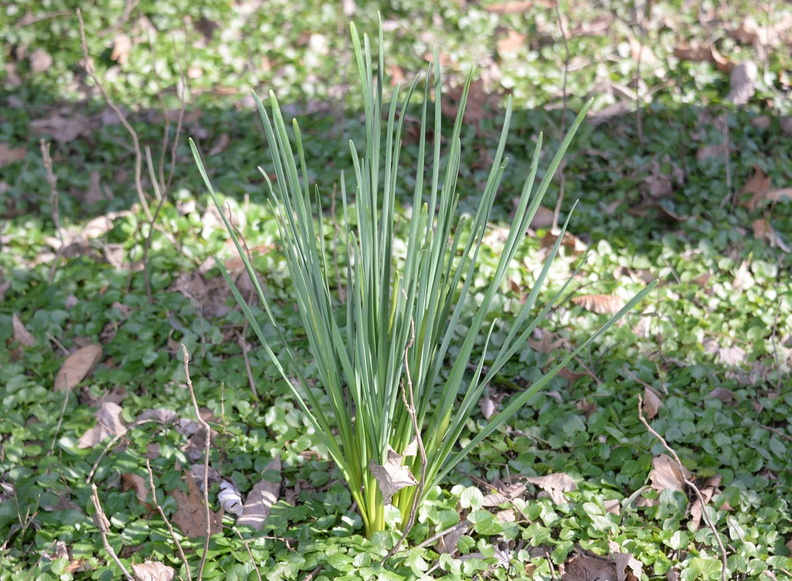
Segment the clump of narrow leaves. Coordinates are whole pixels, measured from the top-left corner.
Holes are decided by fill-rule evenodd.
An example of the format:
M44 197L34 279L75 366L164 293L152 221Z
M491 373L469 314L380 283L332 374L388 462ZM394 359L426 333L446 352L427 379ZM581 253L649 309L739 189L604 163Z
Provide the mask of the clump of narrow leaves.
M419 83L417 79L405 91L397 87L388 105L383 102L383 55L374 63L368 36L360 37L352 25L352 37L365 110L366 141L361 148L349 142L354 169L351 191L343 174L340 181L343 206L342 235L335 252L346 255L346 302L340 305L333 297L319 191L312 192L300 130L295 120L290 135L275 95L269 94L270 111L256 98L274 165L275 181L265 172L300 315L318 371L319 389L312 386L287 344L253 270L230 224L226 223L267 314L282 342L272 347L253 314L235 287L233 292L260 341L347 482L369 536L392 524L409 530L424 495L477 446L511 417L578 353L646 295L654 285L650 285L616 312L613 318L530 387L514 396L461 450L457 445L486 385L519 350L564 290L565 284L537 314L537 298L563 236L562 231L521 310L509 324L510 331L496 350L488 342L497 322L486 322L507 270L588 107L581 111L539 184L535 183L542 142L540 134L505 245L494 273L480 295L478 310L469 315L469 298L490 214L507 162L503 156L511 118L511 104L507 103L502 131L479 206L469 218L459 213L456 186L461 156L461 129L470 81L468 77L446 152L442 150L440 66L429 67L423 91L418 159L407 168L400 163L403 122ZM396 252L394 231L400 218L395 213L396 191L408 178L415 183L405 251ZM212 197L218 201L194 144L194 156ZM462 323L467 331L451 357L450 348ZM425 172L427 157L432 160L430 170ZM431 80L435 98L431 105Z

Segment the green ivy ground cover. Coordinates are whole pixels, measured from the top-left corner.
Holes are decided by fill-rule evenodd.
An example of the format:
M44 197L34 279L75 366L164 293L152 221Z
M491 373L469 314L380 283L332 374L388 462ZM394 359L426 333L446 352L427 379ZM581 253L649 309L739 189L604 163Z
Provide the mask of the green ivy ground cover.
M478 3L355 5L354 16L329 3L113 2L83 8L88 44L98 74L159 165L166 118L173 137L181 94L189 97L172 180L152 230L136 199L131 139L84 76L74 3L18 1L0 7L0 30L7 41L0 54L0 398L0 579L121 578L93 521L90 481L96 484L110 523L108 541L127 568L147 562L172 567L179 578L197 577L204 542L178 514L188 494L184 471L201 463L201 443L182 426L194 418L178 344L188 347L196 398L212 428L210 501L217 512L220 478L233 482L244 497L264 476L280 481L279 498L260 533L239 530L227 511L207 553L204 579L485 579L594 579L601 559L628 552L641 566L643 579L721 579L721 540L731 578L792 579L790 489L792 302L790 200L782 193L792 178L789 96L789 5L659 3L650 5L563 3L559 6ZM333 202L338 170L349 169L347 141L363 135L353 90L347 27L351 17L362 30L374 31L381 8L391 81L425 69L424 56L437 46L454 83L474 64L488 94L478 93L462 138L464 151L491 152L498 138L500 93L510 90L516 103L507 169L475 287L483 289L497 262L503 231L540 129L552 152L571 122L572 112L595 95L595 113L578 134L545 204L551 211L563 187L561 218L580 200L545 294L549 298L586 258L564 300L525 349L499 374L460 445L485 424L485 415L543 374L559 356L602 324L610 307L656 278L661 282L645 304L589 350L508 426L487 441L431 497L400 553L380 564L397 537L394 531L367 541L344 485L264 353L246 349L252 338L209 257L218 255L241 276L218 216L211 210L185 140L191 135L208 154L217 187L248 246L289 343L315 377L258 170L268 157L246 91L272 89L300 120L306 151L329 218L341 216ZM543 223L527 238L490 317L517 312L549 248L550 224ZM658 456L667 452L638 419L638 396L660 405L649 423L675 450L704 496L717 536L695 512L696 496ZM72 392L53 389L67 354L85 345L101 345L101 360ZM127 431L122 439L79 447L102 402L115 402ZM473 209L488 166L473 154L461 161L460 206ZM753 94L744 106L729 102L729 65L749 61L758 65ZM50 140L63 242L56 232L53 199L38 143ZM174 521L191 570L185 568L155 503ZM131 426L143 411L172 409L183 422L168 417ZM526 487L501 504L489 496L499 484ZM417 150L417 136L405 132L406 163ZM157 504L147 492L147 458L153 469ZM648 99L639 116L630 108L635 91ZM153 211L157 205L146 169L142 175ZM265 470L277 455L283 464L279 477ZM397 213L408 216L410 183ZM497 327L490 341L496 346L509 329ZM331 220L326 221L328 244L338 240ZM438 534L461 524L458 539ZM172 157L167 147L163 172L167 179ZM682 51L705 46L706 58ZM629 109L607 117L619 102ZM114 211L113 220L88 223Z

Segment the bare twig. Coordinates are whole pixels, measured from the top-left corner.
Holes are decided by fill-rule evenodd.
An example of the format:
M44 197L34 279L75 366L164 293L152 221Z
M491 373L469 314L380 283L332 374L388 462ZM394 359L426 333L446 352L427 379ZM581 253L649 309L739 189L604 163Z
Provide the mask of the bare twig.
M105 549L110 556L121 570L128 581L135 581L135 579L124 566L108 541L107 534L110 530L110 523L105 514L101 506L98 495L98 491L96 485L92 483L92 491L91 500L94 506L96 513L93 519L95 524L100 532Z
M558 25L563 43L564 49L564 65L562 73L562 111L560 131L562 140L566 129L566 120L568 101L567 83L570 60L570 53L565 29L564 28L559 3L559 1L554 2ZM558 232L558 224L560 211L565 195L565 165L563 162L558 170L560 183L558 199L554 211L552 227L552 233Z
M153 478L153 472L151 468L149 459L146 459L146 465L148 473L148 480L150 489L152 496L152 502L162 518L177 548L178 554L185 568L188 580L192 581L192 578L188 561L178 538L170 522L161 506L157 501L156 496L156 490Z
M246 372L251 393L255 401L260 401L256 388L249 359L247 343L245 339L245 335L248 325L247 319L238 339L238 343L242 351Z
M211 510L208 497L209 491L208 481L209 471L209 461L211 438L211 428L201 415L189 373L189 356L185 345L181 344L183 356L183 362L187 386L188 388L199 425L204 429L206 433L204 455L203 491L206 525L204 543L204 548L198 573L198 581L201 581L208 553L211 533Z
M263 581L261 574L251 550L249 544L250 540L244 538L239 530L235 530L236 534L243 543L247 551L250 558L250 562L253 564L254 570L259 581Z
M186 102L188 86L187 79L180 54L176 48L175 37L172 39L175 58L179 71L180 86L181 88L178 94L180 102L180 108L174 137L171 149L171 161L168 178L164 186L165 192L169 189L173 179L177 160L177 148L181 134L186 107ZM164 144L167 144L168 131L164 137Z
M54 451L56 444L57 438L59 434L65 414L71 390L66 388L63 405L59 416L56 428L53 438L50 450L50 455L52 455Z
M84 22L79 7L76 12L78 17L80 28L80 35L85 68L86 72L95 84L107 104L114 112L132 139L135 153L135 183L138 196L149 223L153 221L151 213L143 190L142 181L142 152L137 134L120 109L110 98L108 94L105 90L96 73L89 55L85 32Z
M404 350L403 361L405 372L405 378L402 382L402 399L410 417L418 449L421 467L420 477L416 486L407 523L401 536L383 559L383 563L396 553L414 525L417 508L425 486L427 463L427 458L418 423L414 400L414 393L409 366L409 349L414 345L415 331L414 321L411 316L410 323L410 338Z
M693 490L702 507L702 514L708 526L712 531L716 539L719 546L722 561L721 574L722 581L728 581L728 560L727 552L722 540L721 536L707 512L706 507L706 500L697 486L685 476L685 468L674 449L670 447L664 438L656 431L651 426L645 418L642 411L643 400L639 394L638 399L638 415L639 419L647 429L663 446L671 455L679 467L680 473L686 485Z
M303 581L311 581L322 571L324 567L323 565L319 565L307 575L306 576Z
M639 45L638 56L636 60L635 90L636 106L636 129L640 144L643 146L644 142L643 119L643 100L641 94L641 71L644 43L646 34L644 23L644 19L647 15L641 15L636 5L635 15L637 20L640 33L638 41ZM644 9L648 13L651 9L651 0L647 0Z
M48 184L50 188L50 200L51 215L60 244L48 276L48 281L51 285L59 262L60 256L64 249L64 241L63 232L61 226L59 210L59 194L57 188L57 178L54 174L52 160L50 154L50 143L42 139L40 142L40 147Z

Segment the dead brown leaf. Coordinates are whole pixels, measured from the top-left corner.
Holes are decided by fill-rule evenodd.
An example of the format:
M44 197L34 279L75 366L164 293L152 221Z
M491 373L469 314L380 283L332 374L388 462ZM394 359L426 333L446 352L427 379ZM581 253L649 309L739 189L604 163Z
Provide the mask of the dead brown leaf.
M709 396L718 399L727 405L731 405L735 402L735 398L734 394L730 389L726 388L719 387L712 390L709 394Z
M55 391L71 390L85 378L102 356L102 348L98 345L88 345L71 354L64 362L55 377L54 386Z
M761 202L764 198L764 196L771 188L771 178L758 166L754 166L754 173L745 184L741 188L739 194L741 196L748 194L752 195L751 199L742 204L749 210L754 210Z
M608 559L602 557L580 554L573 557L564 564L564 573L561 581L590 581L596 579L605 580L617 580L616 569L613 563Z
M577 255L586 251L588 247L584 242L574 235L567 231L565 232L561 242L562 246L571 250L573 254ZM559 236L551 231L548 231L546 235L542 239L540 245L543 249L552 248Z
M518 0L516 1L511 1L493 4L486 7L486 11L500 15L517 14L524 13L532 9L534 5L534 0Z
M52 136L54 140L61 144L73 141L79 137L88 134L91 128L90 123L87 117L77 114L64 117L57 113L48 117L31 121L30 126L34 132L41 134L48 134Z
M35 337L29 332L21 321L16 313L12 313L13 340L22 345L28 347L32 347L36 342Z
M539 206L531 222L530 227L534 229L543 229L551 227L554 222L554 211L548 208L541 206ZM516 203L519 200L515 200Z
M618 101L596 112L589 111L588 115L589 123L595 127L603 124L611 120L625 115L631 112L633 108L633 104L627 101Z
M758 219L753 222L752 226L755 238L759 240L763 240L768 243L771 247L777 247L787 253L792 252L780 236L775 231L768 220L764 219Z
M635 36L630 36L629 42L631 58L636 61L641 61L641 63L650 65L658 62L657 58L649 46L640 42ZM610 26L611 22L607 24Z
M467 103L464 115L464 122L467 124L477 126L485 119L490 111L495 109L500 101L500 96L494 93L487 92L482 79L476 79L471 82L469 90ZM456 117L458 113L460 102L464 87L463 85L459 85L446 92L443 110L443 115L452 119Z
M755 92L755 84L758 74L758 69L755 63L751 61L744 61L733 68L730 75L730 91L725 99L738 106L742 106L748 103Z
M611 295L582 295L571 299L573 303L580 306L589 311L599 314L613 314L619 311L625 304L623 299L617 296Z
M136 564L132 564L132 571L137 581L171 581L175 575L175 570L171 567L159 562L144 561L144 563Z
M652 459L652 469L649 475L652 488L660 492L667 489L678 492L685 493L685 478L689 479L691 475L686 469L683 473L680 469L679 465L671 458L665 454L661 454Z
M416 485L417 481L412 474L408 467L402 465L402 456L389 448L388 453L388 457L384 465L379 465L372 459L369 464L369 469L374 477L377 481L385 504L389 505L394 494L403 488Z
M122 491L132 490L134 491L138 500L142 504L146 504L149 491L145 479L138 475L133 473L125 473L121 475Z
M714 65L721 73L729 73L734 65L725 57L718 52L714 45L702 45L695 42L691 45L682 44L674 48L674 56L680 59L695 62L708 62Z
M564 492L574 491L577 487L575 481L565 473L553 473L546 476L526 478L527 482L537 485L550 497L554 504L562 504L567 502Z
M391 86L402 85L406 82L406 77L404 73L402 68L397 65L390 65L388 68L391 78L390 82Z
M280 489L280 481L260 480L248 494L244 506L244 511L242 516L238 518L237 525L246 525L260 531L270 513L272 506L277 502ZM280 477L281 467L281 461L279 455L265 467L264 472L276 472Z
M82 197L82 200L87 204L93 204L101 201L107 199L107 197L104 192L101 185L101 177L98 171L92 170L90 174L90 179L89 188Z
M501 38L497 42L497 50L500 57L505 58L514 53L524 46L526 38L526 35L519 33L511 29L509 29L506 36Z
M563 338L553 333L541 329L536 331L535 336L539 334L539 340L528 339L529 346L534 350L540 353L548 354L560 348L564 348L568 346L568 342Z
M3 143L0 143L0 168L11 163L23 160L27 154L27 150L24 148L9 148L7 144Z
M697 150L696 157L699 162L711 159L715 159L723 157L725 153L725 148L721 145L706 145L702 146Z
M526 489L526 485L522 483L516 483L504 487L495 492L485 495L482 502L482 507L495 507L511 501L522 496Z
M792 188L783 188L781 189L771 190L766 192L763 197L765 200L773 202L779 202L783 200L788 200L792 201Z
M571 384L575 383L579 379L587 375L587 373L581 372L577 372L571 371L568 367L564 367L558 372L558 376L566 380Z
M95 413L97 420L96 426L88 429L79 440L78 447L82 449L94 447L100 443L105 439L112 436L119 436L125 434L127 430L126 426L121 418L122 408L117 404L110 402L104 402Z
M110 59L122 65L126 64L128 61L130 52L133 45L131 37L125 34L117 34L113 40L113 47Z
M699 529L704 507L711 499L716 494L722 480L722 475L715 475L704 482L699 488L702 497L697 496L690 507L689 512L690 516L689 525L690 529L695 532Z
M29 58L31 72L36 73L40 73L45 72L50 69L54 61L52 56L45 50L41 48L38 48L32 52Z
M663 405L660 396L654 390L649 387L645 387L643 402L643 412L647 419L651 420L657 415L659 408Z
M177 524L183 533L190 538L204 537L206 530L205 509L203 496L189 472L185 471L183 479L187 482L187 493L179 489L174 490L171 494L177 504L177 509L172 517L172 521ZM223 512L222 508L215 513L210 513L210 535L216 534L222 530L222 516Z

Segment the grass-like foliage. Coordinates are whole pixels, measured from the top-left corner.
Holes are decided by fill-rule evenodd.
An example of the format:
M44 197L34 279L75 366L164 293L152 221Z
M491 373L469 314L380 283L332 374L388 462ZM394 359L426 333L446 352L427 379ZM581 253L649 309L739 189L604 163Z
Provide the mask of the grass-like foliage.
M257 99L277 179L267 179L300 314L318 370L319 388L311 385L286 342L270 346L258 322L226 273L229 284L268 355L292 389L295 398L348 483L369 537L393 523L407 530L425 493L441 481L472 449L514 416L569 360L643 298L654 285L643 290L597 332L528 389L516 395L461 450L457 445L486 385L521 348L554 303L539 308L536 301L563 236L559 238L520 312L509 323L510 332L496 350L488 345L495 323L487 323L487 314L528 227L587 109L580 112L538 186L535 182L541 147L540 135L501 257L474 313L470 314L469 297L491 209L506 165L503 155L511 117L510 103L506 108L502 132L478 210L468 218L459 215L457 187L466 86L446 151L442 151L440 67L428 68L423 94L418 160L406 168L400 161L403 120L419 82L413 82L404 95L397 87L388 106L383 101L383 54L375 64L368 36L360 37L352 25L352 36L365 107L366 142L362 147L349 143L355 171L351 190L342 174L340 181L343 204L342 238L335 252L347 255L346 299L341 305L333 294L319 193L311 189L299 126L295 120L290 134L274 94L270 94L270 111ZM395 214L396 185L406 183L407 175L415 184L405 246L397 252L394 229L400 218ZM245 253L227 224L271 322L283 337ZM192 151L211 195L215 195L194 143ZM460 323L468 329L450 354ZM432 167L425 171L428 154ZM483 335L485 347L476 344Z

